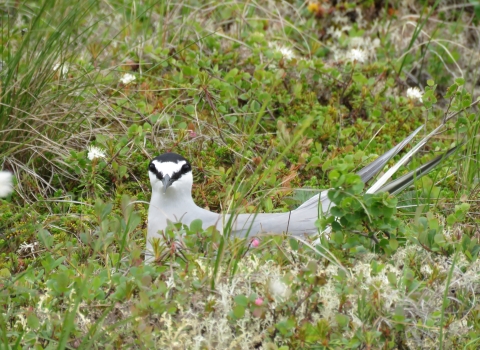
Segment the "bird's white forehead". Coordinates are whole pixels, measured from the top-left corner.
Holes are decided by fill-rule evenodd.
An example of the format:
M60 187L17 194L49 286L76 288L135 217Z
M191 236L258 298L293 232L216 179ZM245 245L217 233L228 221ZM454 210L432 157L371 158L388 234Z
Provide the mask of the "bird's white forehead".
M152 163L154 164L158 172L162 173L162 175L167 175L171 176L175 173L181 170L182 166L187 163L185 162L187 161L182 160L177 163L171 162L160 162L156 160L155 159Z

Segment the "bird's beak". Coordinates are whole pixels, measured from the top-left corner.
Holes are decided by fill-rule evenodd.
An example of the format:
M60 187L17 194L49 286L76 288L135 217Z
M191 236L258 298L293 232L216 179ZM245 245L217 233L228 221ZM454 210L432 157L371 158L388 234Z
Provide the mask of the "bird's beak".
M165 175L162 179L162 182L164 186L163 194L165 194L168 187L172 185L173 181L171 179L169 175Z

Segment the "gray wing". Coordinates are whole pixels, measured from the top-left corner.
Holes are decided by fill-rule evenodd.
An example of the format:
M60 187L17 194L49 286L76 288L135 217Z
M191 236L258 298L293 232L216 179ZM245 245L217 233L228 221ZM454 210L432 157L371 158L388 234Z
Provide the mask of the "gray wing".
M277 234L288 233L294 235L301 235L305 234L309 235L319 233L321 231L314 225L320 215L316 210L294 210L286 213L274 213L240 214L236 216L230 229L224 227L224 234L228 234L230 230L231 235L241 237L245 237L262 234Z

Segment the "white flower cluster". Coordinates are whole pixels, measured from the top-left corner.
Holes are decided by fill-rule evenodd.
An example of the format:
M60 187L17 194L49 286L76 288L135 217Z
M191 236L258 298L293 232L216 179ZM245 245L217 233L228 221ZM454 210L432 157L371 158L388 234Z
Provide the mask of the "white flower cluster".
M120 82L125 85L129 85L130 84L136 80L136 77L133 75L129 73L125 73L120 79Z
M406 94L408 99L412 100L413 101L418 100L419 102L423 102L422 99L423 94L418 87L416 87L410 88L412 87L408 88Z
M353 49L351 50L350 50L347 56L347 57L350 61L355 62L364 63L367 59L367 54L364 50L360 49Z
M11 193L13 192L13 177L12 173L5 171L0 171L0 198L5 197L6 197Z
M95 146L90 146L88 149L88 156L87 154L88 159L92 161L95 159L101 158L105 158L106 157L105 150Z
M293 50L285 46L283 46L277 43L273 43L273 44L268 45L277 52L281 53L286 61L289 61L296 57Z

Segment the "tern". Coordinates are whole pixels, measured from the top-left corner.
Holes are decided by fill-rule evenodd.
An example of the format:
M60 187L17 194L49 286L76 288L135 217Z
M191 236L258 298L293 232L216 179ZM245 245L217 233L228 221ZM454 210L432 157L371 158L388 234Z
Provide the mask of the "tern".
M227 222L231 236L245 237L266 234L312 235L320 233L315 223L320 216L327 215L333 204L328 198L328 190L325 190L309 199L297 208L288 212L280 213L232 214L218 214L202 208L196 205L192 197L193 176L191 163L181 155L174 153L166 153L153 158L148 167L152 191L148 215L146 263L154 261L153 240L160 238L169 224L179 222L188 226L195 220L201 219L203 229L213 226L222 233ZM386 191L394 195L412 184L414 180L424 175L434 168L444 157L450 155L456 147L452 148L446 154L439 156L415 170L385 185L394 172L425 144L425 139L420 142L367 190L367 193L376 193ZM364 183L368 181L384 168L387 162L408 144L423 127L419 127L399 144L357 172Z
M13 192L13 174L7 171L0 171L0 198L6 197Z

